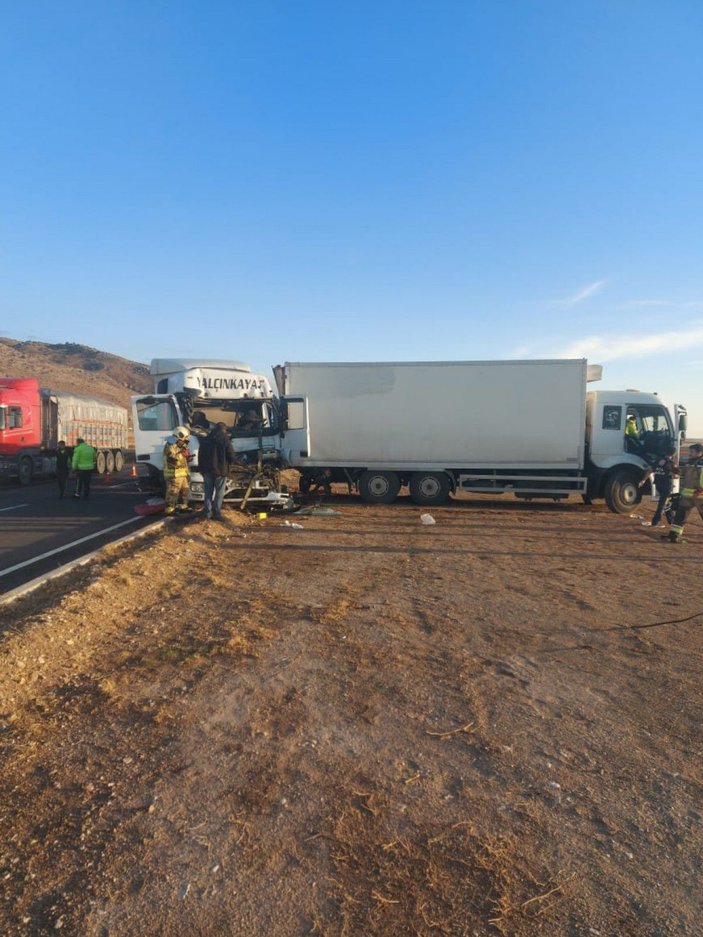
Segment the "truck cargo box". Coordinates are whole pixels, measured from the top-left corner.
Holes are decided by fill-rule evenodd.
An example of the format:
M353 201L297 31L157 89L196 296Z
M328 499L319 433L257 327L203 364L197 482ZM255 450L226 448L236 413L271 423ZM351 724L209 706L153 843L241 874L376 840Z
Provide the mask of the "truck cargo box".
M344 466L363 465L376 468L489 468L574 469L584 466L585 395L588 370L586 359L552 360L370 363L289 363L274 369L281 395L307 397L310 451L301 462L311 466Z

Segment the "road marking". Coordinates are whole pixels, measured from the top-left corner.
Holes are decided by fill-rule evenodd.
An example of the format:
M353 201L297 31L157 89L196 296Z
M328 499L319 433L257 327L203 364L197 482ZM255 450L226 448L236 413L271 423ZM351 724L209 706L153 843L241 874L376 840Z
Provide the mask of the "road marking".
M0 577L5 576L13 572L52 556L70 549L90 540L91 540L127 525L144 519L141 517L135 517L119 523L110 527L79 539L63 546L47 552L43 554L0 571Z
M9 511L29 506L28 504L18 504L20 505L16 505L9 507L4 508L0 508L0 513L2 512Z

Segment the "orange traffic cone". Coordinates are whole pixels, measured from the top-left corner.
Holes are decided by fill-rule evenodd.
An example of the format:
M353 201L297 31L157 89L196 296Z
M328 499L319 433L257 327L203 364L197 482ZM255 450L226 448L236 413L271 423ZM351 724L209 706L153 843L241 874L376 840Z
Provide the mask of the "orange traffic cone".
M103 479L105 484L111 484L113 483L113 479L111 473L107 472L106 472Z
M134 465L131 466L130 477L135 478L137 477L137 474L136 465L132 464Z

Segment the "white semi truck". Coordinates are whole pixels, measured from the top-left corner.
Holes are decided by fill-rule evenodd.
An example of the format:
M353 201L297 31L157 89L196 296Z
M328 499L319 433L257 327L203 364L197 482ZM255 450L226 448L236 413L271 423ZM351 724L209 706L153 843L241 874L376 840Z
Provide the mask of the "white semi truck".
M154 380L154 393L131 397L137 471L143 490L158 491L163 489L163 448L176 426L185 425L191 429L190 448L194 458L191 464L191 500L203 501L204 487L197 460L200 439L218 422L226 423L238 461L226 484L225 501L277 508L289 505L290 497L280 483L282 425L279 418L279 408L268 379L262 375L253 373L248 364L236 361L193 359L153 359L150 370Z
M300 486L303 491L345 481L371 503L390 503L406 485L412 500L419 505L441 504L451 492L512 493L521 498L562 498L579 493L587 502L603 497L613 512L628 513L642 496L638 485L648 458L679 446L686 423L685 409L677 405L672 416L656 394L634 391L587 390L587 382L601 380L601 366L589 366L584 359L556 360L365 363L289 363L273 368L285 415L283 445L286 461L301 472ZM639 439L624 435L628 415L634 415Z

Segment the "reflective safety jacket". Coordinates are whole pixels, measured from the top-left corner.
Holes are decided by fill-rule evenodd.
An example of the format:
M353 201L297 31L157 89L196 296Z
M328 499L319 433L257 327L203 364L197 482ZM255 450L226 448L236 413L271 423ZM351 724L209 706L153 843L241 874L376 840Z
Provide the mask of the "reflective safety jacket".
M680 494L682 499L686 499L692 502L695 499L703 496L703 458L689 463L682 469L680 488Z
M74 448L71 463L73 470L88 471L94 469L96 464L96 451L93 447L86 443L81 443Z
M627 420L625 428L625 435L639 440L639 434L635 420Z
M189 451L186 445L176 442L165 444L163 452L163 473L165 478L189 478L190 474L189 467Z

